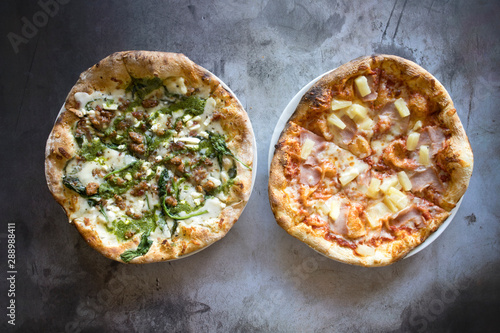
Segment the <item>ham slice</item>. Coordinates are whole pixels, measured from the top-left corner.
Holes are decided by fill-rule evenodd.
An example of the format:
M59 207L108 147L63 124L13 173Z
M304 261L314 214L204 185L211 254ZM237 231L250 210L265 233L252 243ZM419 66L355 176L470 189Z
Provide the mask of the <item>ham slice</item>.
M321 168L317 166L314 166L302 164L300 167L300 183L305 184L311 187L317 185L321 178Z
M310 165L317 165L317 155L327 147L327 142L321 137L309 131L303 129L300 133L300 145L302 146L307 139L308 139L314 142L314 145L309 155L303 164Z
M442 193L444 189L443 185L434 168L430 167L421 172L417 172L410 177L410 180L412 184L412 192L420 192L427 187L431 187L439 193Z
M314 186L320 181L322 172L321 168L319 166L318 155L327 147L328 143L321 137L311 132L303 129L300 133L300 142L302 146L307 139L314 141L314 145L309 155L304 162L300 165L300 183L305 184L309 186Z
M348 215L349 207L344 204L342 204L340 208L340 210L339 215L335 221L330 220L330 224L329 225L332 232L338 235L343 235L343 236L347 235L348 232L347 227L347 219Z
M357 131L357 126L355 122L346 115L345 115L341 117L341 119L344 123L346 126L345 128L341 130L337 128L341 139L341 143L346 146L352 141Z
M432 156L436 155L439 150L443 148L446 140L446 137L443 130L437 126L429 126L424 128L420 134L418 146L423 145L429 145L430 153Z
M425 221L421 214L421 213L415 205L411 205L411 206L406 208L401 211L390 221L390 225L397 227L403 226L410 227L418 227L422 225Z
M381 110L378 116L378 119L389 120L391 125L391 131L397 131L394 134L400 135L399 134L406 131L409 125L410 117L406 117L402 118L396 108L394 102L392 102L385 105Z

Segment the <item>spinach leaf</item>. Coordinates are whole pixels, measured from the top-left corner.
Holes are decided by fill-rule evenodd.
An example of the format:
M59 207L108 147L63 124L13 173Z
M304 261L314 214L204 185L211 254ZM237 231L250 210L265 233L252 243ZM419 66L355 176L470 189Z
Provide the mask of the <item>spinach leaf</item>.
M164 169L161 173L158 181L159 195L160 198L164 197L166 194L166 187L169 180L169 178L168 169Z
M175 220L183 220L188 219L192 217L198 216L204 214L209 212L207 210L199 211L188 214L184 215L186 216L182 216L171 214L171 213L165 203L165 200L161 200L163 211L166 215Z
M105 179L114 174L116 174L133 167L136 167L139 163L142 164L141 160L137 160L129 164L124 167L111 172L104 176L104 180Z
M247 168L247 169L252 170L252 168L243 162L235 156L227 146L223 135L215 132L208 132L209 136L208 141L213 150L213 154L217 157L219 164L222 168L222 161L224 156L229 156L233 158Z
M109 220L105 210L104 206L100 205L100 209L99 210L101 214L105 217L106 222L110 223L109 222Z
M153 91L161 87L162 87L163 83L161 79L157 77L151 78L136 78L132 77L132 81L128 87L126 88L126 92L131 92L133 97L136 96L141 100L145 98L149 94Z
M120 257L123 261L127 263L131 261L133 259L137 257L145 255L149 250L153 242L152 240L149 240L150 230L145 230L141 236L141 239L139 244L136 250L128 250L124 252L120 255Z
M63 176L62 182L66 187L85 197L87 197L86 191L85 187L77 177L67 176Z
M206 102L206 101L197 97L193 96L191 96L183 98L170 106L169 109L173 111L184 109L186 114L190 114L193 116L197 116L203 114Z
M228 176L232 179L236 177L237 173L237 168L235 164L233 164L231 168L228 171Z

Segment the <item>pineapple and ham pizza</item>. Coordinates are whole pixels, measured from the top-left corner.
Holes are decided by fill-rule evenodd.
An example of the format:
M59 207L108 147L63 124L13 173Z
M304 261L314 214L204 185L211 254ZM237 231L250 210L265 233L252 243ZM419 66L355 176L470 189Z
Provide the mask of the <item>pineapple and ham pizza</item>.
M129 51L112 54L84 72L69 94L47 142L46 151L46 175L48 186L56 200L62 205L70 221L90 245L107 257L121 262L144 263L176 259L204 248L223 237L237 220L249 198L252 180L253 133L248 116L238 101L216 77L181 54L143 51Z
M424 241L444 222L467 189L473 166L473 157L469 142L449 95L443 86L429 73L414 63L399 57L387 55L375 55L354 60L325 75L306 92L280 136L271 164L269 186L270 203L277 222L289 233L328 257L346 263L367 266L384 266L399 260Z

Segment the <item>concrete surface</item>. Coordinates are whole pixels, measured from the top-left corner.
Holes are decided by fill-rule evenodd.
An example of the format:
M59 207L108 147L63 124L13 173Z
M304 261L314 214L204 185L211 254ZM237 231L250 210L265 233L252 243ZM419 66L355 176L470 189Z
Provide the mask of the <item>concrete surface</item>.
M492 1L393 0L389 1L92 1L62 1L51 17L40 13L42 7L35 1L1 1L0 130L1 227L0 232L0 313L1 331L42 332L168 331L173 332L391 332L494 332L500 323L499 189L500 139L496 127L500 125L500 2ZM179 261L141 266L123 265L104 258L85 244L46 189L43 166L45 141L64 98L81 72L112 52L132 49L182 52L224 80L240 98L252 120L259 147L259 169L253 196L240 220L223 240L197 255ZM301 87L318 75L356 57L373 53L391 53L416 61L432 73L448 88L471 141L475 158L475 170L466 197L453 223L431 246L411 258L385 268L365 269L327 260L287 234L275 223L267 198L267 150L273 127L287 103ZM16 223L16 326L7 323L7 238L7 223ZM25 34L16 54L7 33L21 36ZM39 24L36 31L23 28L27 21Z

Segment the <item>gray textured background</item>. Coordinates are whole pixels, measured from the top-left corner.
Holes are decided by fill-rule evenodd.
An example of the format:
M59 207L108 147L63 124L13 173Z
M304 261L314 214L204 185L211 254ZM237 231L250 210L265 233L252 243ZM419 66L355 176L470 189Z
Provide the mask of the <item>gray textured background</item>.
M6 35L11 32L21 35L24 16L30 23L42 8L34 1L1 1L0 128L1 227L0 232L0 330L13 329L6 321L6 223L17 223L17 319L15 329L22 331L115 331L232 332L362 331L373 332L462 332L495 331L500 325L500 260L499 241L500 137L496 132L500 122L500 5L498 1L451 1L429 0L358 1L70 1L62 6L22 45L16 55ZM193 257L174 262L141 266L123 265L104 258L86 245L52 198L45 185L43 163L45 141L64 98L82 71L114 51L136 49L182 52L224 80L239 97L251 118L258 143L259 167L254 193L242 217L223 240ZM435 75L448 88L470 139L475 154L475 169L467 194L453 223L431 246L411 258L385 268L365 269L327 260L287 234L274 221L267 199L267 152L272 130L286 104L303 85L322 73L359 56L373 53L391 53L414 60Z

